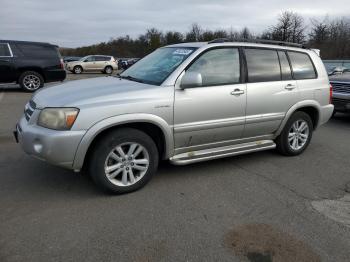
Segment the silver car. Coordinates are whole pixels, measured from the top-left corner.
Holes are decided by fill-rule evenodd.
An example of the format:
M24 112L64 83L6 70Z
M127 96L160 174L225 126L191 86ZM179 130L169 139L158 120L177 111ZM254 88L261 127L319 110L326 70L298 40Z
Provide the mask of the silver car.
M334 106L330 104L331 90L326 70L319 56L312 50L284 45L230 42L220 41L205 43L187 43L168 46L159 49L142 59L119 76L67 82L61 85L43 89L37 92L25 107L25 113L18 123L15 134L24 151L33 156L59 166L79 171L85 166L98 186L107 191L118 193L131 192L144 186L155 173L160 160L168 160L175 165L181 165L276 148L282 155L293 156L301 154L309 145L313 131L330 119Z

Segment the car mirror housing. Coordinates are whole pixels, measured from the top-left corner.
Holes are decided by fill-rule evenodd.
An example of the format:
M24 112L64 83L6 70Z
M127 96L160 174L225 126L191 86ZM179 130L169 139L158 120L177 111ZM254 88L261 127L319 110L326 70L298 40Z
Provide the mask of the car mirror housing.
M189 88L198 87L202 86L202 77L201 73L197 72L186 72L182 78L181 80L181 84L180 85L181 89Z

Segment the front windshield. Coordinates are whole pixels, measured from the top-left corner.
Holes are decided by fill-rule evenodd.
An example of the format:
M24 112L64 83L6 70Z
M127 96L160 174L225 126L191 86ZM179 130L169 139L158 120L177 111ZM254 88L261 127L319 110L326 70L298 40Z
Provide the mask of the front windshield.
M167 47L163 48L160 48L155 51L144 58L140 60L128 69L121 74L120 77L128 79L145 83L159 85L180 65L189 55L193 53L196 48L188 47Z
M79 60L79 61L83 61L89 57L90 56L87 56L83 57L80 59Z

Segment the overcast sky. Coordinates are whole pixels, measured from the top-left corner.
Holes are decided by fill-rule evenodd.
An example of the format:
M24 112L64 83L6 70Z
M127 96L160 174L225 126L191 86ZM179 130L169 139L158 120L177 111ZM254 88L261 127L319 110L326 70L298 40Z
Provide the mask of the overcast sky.
M197 22L204 28L211 29L227 29L232 28L238 30L245 26L249 27L254 33L259 33L269 26L275 23L278 15L285 10L295 11L304 16L307 23L310 18L323 19L327 14L330 18L339 17L350 17L350 7L349 0L316 0L312 1L300 0L242 0L123 0L0 0L0 38L5 39L44 41L67 47L74 47L107 41L112 37L116 37L128 34L134 37L144 32L148 28L155 27L164 31L168 30L187 31L192 23Z

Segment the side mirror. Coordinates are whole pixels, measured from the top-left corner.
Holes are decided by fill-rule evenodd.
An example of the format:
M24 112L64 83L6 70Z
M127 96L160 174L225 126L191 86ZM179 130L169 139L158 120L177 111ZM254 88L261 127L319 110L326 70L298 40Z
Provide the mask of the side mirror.
M181 80L180 87L182 89L195 87L199 87L202 86L202 77L201 73L195 72L186 72L184 76L183 76Z

